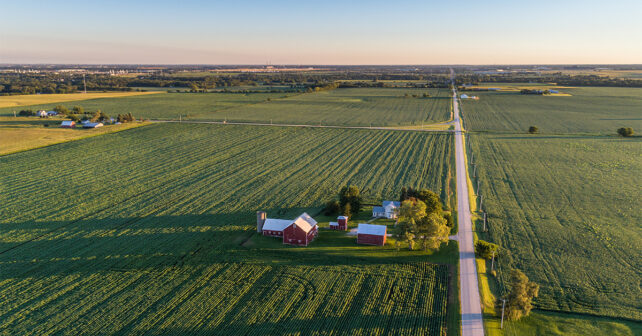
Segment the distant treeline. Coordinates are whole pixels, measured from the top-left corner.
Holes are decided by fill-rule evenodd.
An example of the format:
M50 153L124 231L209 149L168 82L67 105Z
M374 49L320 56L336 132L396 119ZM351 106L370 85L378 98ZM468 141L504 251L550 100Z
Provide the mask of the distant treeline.
M598 86L621 87L642 87L642 80L609 77L593 75L571 75L560 73L539 75L529 74L461 74L457 75L456 84L463 84L498 83L526 83L530 82L537 83L555 83L556 85L575 86Z
M133 91L140 87L151 87L174 88L180 92L208 92L215 89L228 89L233 92L235 87L248 86L241 91L255 91L251 87L277 86L269 92L306 92L326 89L330 86L343 87L383 87L396 86L395 84L379 82L383 80L416 81L425 81L425 83L410 85L423 88L432 87L441 87L446 85L447 76L443 74L400 73L342 71L330 71L326 72L238 73L233 74L209 73L185 73L181 72L157 73L149 73L133 77L104 74L85 74L84 81L82 73L58 73L52 72L30 73L0 73L0 95L23 94L30 94L73 93L83 91L86 85L87 91Z

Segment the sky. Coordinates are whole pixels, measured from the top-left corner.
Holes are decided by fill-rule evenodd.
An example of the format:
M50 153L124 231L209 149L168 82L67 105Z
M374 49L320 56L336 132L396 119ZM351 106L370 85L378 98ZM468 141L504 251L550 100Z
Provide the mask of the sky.
M501 0L473 1L424 0L318 1L257 1L237 0L215 1L179 0L110 0L64 1L0 0L0 63L139 64L312 64L327 65L356 64L642 64L642 0L604 0L512 1Z

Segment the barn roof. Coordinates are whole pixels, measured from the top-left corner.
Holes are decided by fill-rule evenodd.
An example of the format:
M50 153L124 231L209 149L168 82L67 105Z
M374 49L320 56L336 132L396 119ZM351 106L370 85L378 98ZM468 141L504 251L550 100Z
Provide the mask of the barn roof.
M363 223L359 223L358 225L357 234L366 234L383 236L386 235L387 226L383 225L367 224Z
M338 222L329 222L329 226L338 226L339 225Z
M61 125L65 126L69 126L74 124L74 121L70 120L66 120L62 121Z
M294 220L294 224L295 224L306 232L306 233L310 231L313 227L317 225L317 222L310 216L306 213L305 212L302 214Z
M278 231L282 231L287 227L292 224L292 220L277 219L267 218L263 226L263 230Z

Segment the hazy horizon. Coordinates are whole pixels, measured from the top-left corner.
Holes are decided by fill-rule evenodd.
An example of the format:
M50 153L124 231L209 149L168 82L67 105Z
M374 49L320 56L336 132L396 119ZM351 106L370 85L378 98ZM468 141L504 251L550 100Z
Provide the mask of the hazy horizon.
M288 1L274 1L267 3L259 1L217 2L195 1L114 1L99 4L79 1L48 2L31 0L3 4L4 13L10 13L0 23L0 64L69 64L260 65L270 64L281 65L496 65L639 64L642 59L642 44L636 43L642 24L636 16L642 12L642 3L630 0L609 2L568 0L562 3L517 3L502 0L485 2L463 1L453 4L436 1L356 1L349 3L330 1L317 4Z

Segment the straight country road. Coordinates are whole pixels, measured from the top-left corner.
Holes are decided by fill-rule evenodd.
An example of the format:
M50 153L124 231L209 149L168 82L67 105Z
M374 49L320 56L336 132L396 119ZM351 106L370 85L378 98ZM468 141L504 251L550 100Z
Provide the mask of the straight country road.
M460 258L459 262L460 274L460 292L462 327L462 336L473 336L484 335L483 322L474 249L473 232L469 199L464 142L464 136L460 119L460 111L457 99L457 93L455 88L453 88L453 105L455 128L455 138L456 168L458 225L459 229L457 237L459 244L459 250ZM451 69L451 73L454 87L454 75Z

